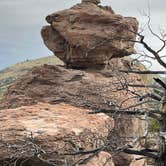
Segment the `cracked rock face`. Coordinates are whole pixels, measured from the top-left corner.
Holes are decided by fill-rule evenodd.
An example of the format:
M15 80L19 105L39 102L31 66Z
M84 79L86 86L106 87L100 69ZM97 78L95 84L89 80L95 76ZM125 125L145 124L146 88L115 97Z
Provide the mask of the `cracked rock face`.
M59 58L66 63L68 67L75 68L103 68L107 64L110 59L118 57L122 57L127 56L134 53L134 43L125 40L128 39L135 40L136 35L132 32L137 32L138 27L138 23L136 19L131 17L124 17L120 15L114 13L111 7L98 5L99 1L97 0L83 0L82 3L76 5L71 8L48 15L46 18L47 22L51 25L46 26L42 28L41 33L43 40L46 46Z
M10 86L4 98L0 103L0 116L1 125L0 132L2 136L0 143L0 166L8 157L9 153L7 145L10 147L10 154L20 155L14 152L25 147L26 143L18 140L26 140L31 136L26 137L27 131L29 134L33 131L36 140L44 149L49 156L43 156L46 160L50 160L49 150L55 148L60 149L59 145L63 146L66 140L58 138L66 138L66 136L70 135L69 140L79 140L75 143L92 150L91 142L95 142L96 138L93 133L98 136L103 135L101 136L111 141L112 145L116 145L120 146L125 145L124 137L133 138L144 136L146 126L144 122L138 118L122 116L118 116L113 119L109 113L101 118L100 114L94 115L90 115L87 113L93 110L107 109L105 110L115 109L115 106L121 104L121 109L126 108L135 104L137 99L133 98L133 94L127 93L122 88L122 81L125 82L127 80L132 83L139 84L143 84L143 81L139 75L133 74L130 75L126 74L121 75L117 71L117 69L123 69L123 61L118 58L111 60L112 67L113 69L109 71L99 70L81 70L67 69L61 66L44 65L39 67L36 67L23 76ZM119 156L119 153L118 156L113 155L113 160L115 165L124 166L127 162L128 164L134 159L123 154ZM85 166L103 166L107 158L110 158L108 153L105 155L100 155ZM58 160L60 166L64 166L61 162L61 157L57 157L53 154L54 159ZM144 94L146 91L140 88L136 90ZM72 146L67 146L64 152L67 150L72 150ZM136 88L130 87L128 90L132 92ZM88 139L93 140L90 142L84 140ZM38 166L36 163L30 166ZM138 163L139 166L143 166L143 164ZM109 128L112 132L107 132ZM128 98L127 102L123 102ZM14 109L6 109L8 108L16 108ZM110 162L107 166L111 166ZM91 132L87 131L89 128ZM138 162L139 161L135 161L134 164ZM19 147L16 150L15 147Z
M0 110L1 126L0 130L1 134L0 147L0 165L3 166L7 165L24 166L59 166L72 165L82 159L86 158L88 156L82 156L62 155L68 153L73 153L74 148L81 148L85 150L89 150L94 149L96 140L100 137L105 138L107 137L109 130L105 127L107 123L110 123L113 129L113 119L103 114L97 115L90 115L87 113L91 110L84 109L61 103L61 104L52 105L45 103L39 103L33 106L29 106L21 107L16 109ZM100 152L97 156L91 159L87 164L83 164L83 166L101 166L112 156L108 153L104 152ZM40 157L34 157L34 144L38 149L38 153L40 153ZM113 161L110 159L106 166L114 166ZM20 162L25 164L17 164ZM31 142L33 137L33 143Z

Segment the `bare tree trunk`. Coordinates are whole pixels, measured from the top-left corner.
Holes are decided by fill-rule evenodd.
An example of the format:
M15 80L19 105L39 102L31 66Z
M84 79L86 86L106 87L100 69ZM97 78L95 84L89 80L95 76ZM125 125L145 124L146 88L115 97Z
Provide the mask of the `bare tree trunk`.
M166 166L166 89L162 100L160 111L164 114L161 117L160 121L159 125L160 123L160 138L159 147L160 155L159 153L159 158L156 162L156 166Z

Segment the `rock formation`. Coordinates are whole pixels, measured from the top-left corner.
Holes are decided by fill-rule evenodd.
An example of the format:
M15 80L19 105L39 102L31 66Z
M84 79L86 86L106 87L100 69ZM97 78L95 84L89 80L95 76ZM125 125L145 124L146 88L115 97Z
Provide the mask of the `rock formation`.
M92 3L98 5L100 2L100 0L82 0L82 3Z
M135 82L135 84L143 84L142 79L138 76L134 74L130 75L119 73L116 71L93 70L85 71L81 70L67 69L62 66L43 65L43 66L33 68L30 72L23 76L12 85L9 88L3 100L0 104L0 109L9 108L14 108L22 106L36 104L39 102L43 102L53 104L64 102L78 107L82 107L90 109L110 109L113 105L117 105L123 101L126 97L126 90L118 90L118 88L121 88L121 83L119 79L124 82L126 77L130 83ZM132 98L128 104L127 102L122 105L122 108L134 104L136 101ZM112 65L122 65L120 66L115 66L118 68L123 68L123 63L116 61L112 61ZM128 97L132 97L132 94L128 94ZM135 88L130 88L131 92Z
M83 0L82 3L78 4L71 8L48 15L46 18L47 22L51 25L43 27L41 32L45 45L59 58L66 63L68 67L77 68L103 68L108 62L112 58L128 56L134 52L134 43L127 40L135 40L136 34L133 32L137 32L138 27L138 23L136 19L131 17L122 17L121 15L115 14L111 7L100 6L97 4L101 1L97 0Z
M110 130L114 125L113 119L103 114L97 115L88 115L89 110L78 108L70 105L64 104L59 104L53 105L40 103L33 106L25 107L21 107L16 109L0 110L1 126L0 131L1 135L0 144L0 165L5 166L5 161L9 165L20 166L63 166L67 165L71 166L79 160L81 156L63 155L66 153L72 153L78 151L79 149L88 150L95 148L95 146L100 146L99 137L102 146L102 138L105 138L108 134L108 129L104 127L108 122L110 125ZM100 152L99 155L92 159L87 163L83 164L83 166L100 166L104 164L111 155L105 152ZM111 159L105 166L114 166L114 165ZM36 151L40 157L38 158L32 157ZM82 158L89 157L87 155ZM49 160L50 165L48 163Z
M3 100L0 104L0 109L15 108L22 106L29 105L29 107L20 108L13 111L9 110L4 110L7 112L12 112L14 113L6 118L8 124L11 120L11 116L16 117L18 111L19 117L23 113L19 113L20 109L25 111L30 110L39 109L36 107L30 105L34 105L40 102L53 104L49 109L48 112L44 105L40 105L41 117L38 112L36 116L38 120L26 122L28 124L33 127L37 122L39 120L40 125L35 127L39 127L40 131L41 126L46 124L40 119L43 115L41 106L45 109L46 116L50 113L50 119L52 115L49 110L57 109L56 105L63 103L69 104L77 108L78 114L76 114L74 119L76 120L78 116L83 118L81 114L79 115L80 108L90 109L108 109L115 108L114 104L115 105L120 103L126 99L126 91L124 90L119 91L116 89L121 87L120 82L118 84L119 78L123 82L123 78L127 78L129 82L134 82L140 84L143 82L137 75L122 75L116 71L106 72L98 70L83 71L81 70L66 69L61 66L56 66L46 65L34 68L28 73L17 81L11 86L10 86L6 95ZM121 145L126 141L118 139L120 135L123 137L127 135L129 137L142 136L144 133L145 124L140 120L135 118L119 116L113 120L116 132L117 133L112 132L110 127L110 132L107 136L108 139L116 142L118 140L118 144ZM62 107L58 114L62 111L64 115L64 121L62 124L70 126L73 124L68 124L68 117L73 115L67 115L69 107ZM123 158L114 158L118 163L126 161L126 163L130 163L133 159L123 154ZM131 99L132 94L127 94L127 97L131 98L130 100L129 102L125 102L122 106L122 108L132 105L136 102L134 98ZM89 126L85 123L90 123L89 121L96 124L97 119L89 120L87 117L87 121L82 119L78 121L85 126ZM116 66L117 68L122 67L123 63L120 63L118 58L111 62L113 66L113 61L117 65L122 65L120 66ZM33 114L36 114L32 112L33 115L28 114L30 119L34 119ZM23 121L27 118L23 116L19 121ZM13 126L17 135L17 128ZM50 132L50 129L46 128L46 131ZM21 126L18 122L17 125L19 127ZM48 137L47 133L45 136L44 138ZM49 139L50 146L52 143ZM57 115L53 115L54 119ZM58 125L56 121L54 121L56 125ZM54 137L58 134L54 133ZM74 137L70 137L71 141ZM49 118L48 121L52 122ZM130 90L132 91L132 87Z
M67 154L79 151L91 150L102 145L106 140L118 147L129 141L119 138L130 137L136 137L143 136L145 129L145 124L139 118L128 116L122 116L114 117L108 112L107 114L87 115L89 111L104 109L108 110L113 109L117 109L117 104L122 109L130 106L136 103L136 99L129 92L135 89L129 86L127 93L122 84L128 82L128 83L143 84L143 80L138 75L132 74L131 75L120 73L118 69L131 69L130 63L120 58L134 53L134 43L128 40L135 40L136 35L132 32L137 32L138 24L136 19L115 14L111 7L99 6L100 0L82 0L82 2L69 9L51 14L46 19L50 25L43 27L41 33L46 46L69 67L74 69L68 69L63 66L44 65L39 67L36 67L16 81L14 84L9 87L8 91L0 103L0 116L1 126L0 130L2 134L0 141L0 166L13 161L15 166L33 166L52 166L52 164L59 166L68 165L72 165L79 160L88 156L75 155L74 157ZM107 166L121 166L138 165L143 166L145 162L133 161L134 157L128 156L123 154L117 155L112 154L111 148L106 151L102 151L94 157L89 159L83 166L102 166L108 160ZM146 90L136 89L143 93ZM73 68L82 69L87 70L76 70ZM141 146L137 144L136 148Z

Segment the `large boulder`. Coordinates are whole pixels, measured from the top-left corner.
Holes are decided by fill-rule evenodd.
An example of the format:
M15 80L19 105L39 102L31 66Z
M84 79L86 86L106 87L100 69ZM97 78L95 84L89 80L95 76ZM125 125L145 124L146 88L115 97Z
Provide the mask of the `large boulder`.
M0 103L0 109L9 108L14 108L22 106L36 104L40 102L55 104L64 102L75 106L89 109L93 109L97 110L102 109L115 109L115 105L121 105L121 109L135 104L137 99L133 98L131 93L127 93L125 88L124 91L121 83L124 82L125 83L127 78L128 83L143 84L142 79L137 75L131 74L133 75L118 73L118 71L111 71L104 70L100 71L92 70L86 71L70 69L67 69L61 66L42 65L44 66L34 68L29 72L9 87L8 91ZM130 135L143 133L144 126L136 120L130 117L128 120L121 118L117 118L117 126L121 133ZM112 62L113 67L119 64L124 65L115 59L115 62ZM136 89L131 87L128 90L132 92ZM144 93L144 90L140 89L140 92ZM130 99L125 103L126 98ZM133 124L131 127L131 123Z
M27 113L34 121L33 125L37 128L45 128L50 127L49 124L53 119L48 118L48 124L44 123L46 121L41 119L43 115L55 118L54 114L50 111L47 112L47 106L41 105L40 109L41 113L37 113L32 111L32 115L25 112L37 109L37 107L33 106L39 102L52 104L56 107L51 106L49 110L55 109L64 114L62 126L69 126L72 130L70 122L73 120L74 124L77 118L81 118L77 125L85 125L90 127L91 119L88 119L88 114L85 118L87 118L87 122L82 119L82 108L90 110L95 109L95 110L104 109L110 110L116 108L115 105L121 105L121 108L125 108L135 104L136 100L131 92L136 89L131 87L130 86L128 94L121 84L126 82L127 79L129 83L142 84L143 80L137 75L133 74L131 75L119 73L117 69L127 67L121 59L116 58L112 60L112 70L89 70L83 71L81 70L67 69L62 66L57 66L45 65L33 68L30 72L18 79L14 84L9 87L8 91L0 103L0 109L15 108L28 105L31 107L21 107L25 113L20 113L19 109L15 109L14 112L18 112L20 117ZM129 137L136 137L143 136L145 129L145 123L137 117L127 116L115 116L113 122L114 129L107 133L107 139L113 143L113 145L121 146L125 144L126 140L120 138ZM10 118L3 124L2 129L9 124L9 129L13 128L13 132L18 130L18 131L22 132L22 130L16 128L15 123L20 126L18 122L15 119L17 115L12 114L12 110L5 110L7 115L13 117L14 121ZM75 116L74 119L70 114L70 107L61 106L61 112L58 108L60 103L65 103L77 108L78 113L74 112ZM116 163L124 162L129 163L132 161L132 157L124 155L122 157L123 161L119 157L117 158L113 157ZM6 135L3 139L10 138L10 135ZM25 122L27 126L28 124L32 125L32 122ZM96 126L98 122L95 118L94 122ZM48 140L51 146L53 140ZM53 132L54 138L58 135ZM23 123L25 119L21 119L20 122ZM32 131L33 126L30 126L30 130ZM13 125L13 127L10 126L10 121ZM140 89L140 93L145 91ZM112 118L112 114L107 114ZM32 117L33 113L37 117ZM83 139L85 139L86 135L83 135ZM4 115L0 115L3 119ZM127 97L129 99L125 102ZM97 118L99 116L93 115ZM91 134L90 137L94 137ZM99 160L97 158L93 160ZM84 132L88 135L88 133Z
M134 98L132 98L133 93L128 93L126 96L126 89L123 89L122 83L125 83L127 78L129 84L134 82L136 84L143 84L143 80L139 76L134 74L130 75L118 72L115 68L123 68L123 64L120 59L115 59L112 62L112 66L115 71L109 70L90 70L82 71L84 70L66 69L65 67L61 66L44 65L34 68L11 85L8 90L3 99L0 103L0 109L9 108L14 108L22 106L36 104L39 102L43 102L53 104L64 102L78 107L82 107L90 109L108 109L115 108L115 105L120 105L120 103L124 103L120 107L124 108L134 104L137 100ZM126 98L126 97L131 98L126 102L123 102ZM128 90L133 91L136 89L131 87ZM145 91L140 89L142 93Z
M113 119L108 116L103 114L97 115L89 115L88 113L90 110L78 108L73 106L61 103L61 104L52 105L44 103L38 103L37 105L31 106L26 106L15 109L1 110L0 113L1 128L0 129L1 136L0 143L0 165L2 166L8 163L8 165L21 166L59 166L72 165L77 162L81 159L87 158L90 154L82 156L83 155L64 155L68 153L72 153L83 150L86 151L94 149L103 145L104 138L106 138L110 129L114 127ZM89 162L83 164L83 166L102 166L110 158L106 166L114 166L109 153L101 152L93 158L89 158ZM105 126L109 123L110 125L109 131Z
M76 5L71 8L48 15L46 18L47 21L50 25L43 27L41 34L45 44L52 52L70 67L75 68L103 68L107 64L110 59L118 57L122 57L130 55L134 52L134 43L129 41L135 41L136 34L138 27L138 23L136 19L131 17L124 17L120 15L114 13L111 7L104 6L100 6L97 4L101 1L95 0L83 0L82 3Z

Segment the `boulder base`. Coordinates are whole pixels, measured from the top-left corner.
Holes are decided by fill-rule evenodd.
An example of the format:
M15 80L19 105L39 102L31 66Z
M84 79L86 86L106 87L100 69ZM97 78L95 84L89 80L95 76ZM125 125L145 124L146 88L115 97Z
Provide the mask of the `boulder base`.
M58 166L62 166L65 165L65 162L71 165L77 161L82 158L88 157L88 155L84 156L66 156L62 154L69 153L73 153L82 149L84 151L93 149L97 146L102 146L102 139L106 138L108 134L109 130L105 127L109 122L110 126L110 129L114 127L113 119L108 116L103 114L97 115L88 115L89 110L79 108L66 104L60 104L52 105L44 103L38 103L37 105L31 106L26 106L15 109L2 110L0 111L1 125L0 131L1 135L0 146L0 165L2 165L2 162L12 161L23 162L32 163L28 166L48 166L46 161L51 161L49 162ZM92 158L88 164L83 164L86 166L92 166L94 165L99 166L105 163L107 159L111 157L111 155L102 151L99 155L94 158ZM38 153L39 158L34 157L34 153ZM113 166L111 159L107 164ZM96 142L97 140L100 142Z

